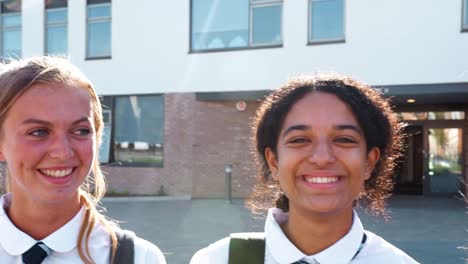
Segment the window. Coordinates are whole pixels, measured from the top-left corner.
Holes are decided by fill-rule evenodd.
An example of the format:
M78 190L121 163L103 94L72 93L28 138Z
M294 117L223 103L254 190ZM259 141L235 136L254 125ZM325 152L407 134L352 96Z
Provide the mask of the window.
M87 13L87 50L86 52L87 58L111 58L111 0L88 0Z
M110 161L110 139L111 135L112 119L112 113L111 111L107 109L103 109L103 120L104 124L102 137L102 141L100 146L99 155L99 159L100 163L109 163Z
M309 5L309 43L324 42L333 42L342 41L345 39L344 30L344 0L310 0Z
M67 23L68 19L67 8L67 0L50 0L45 2L46 3L45 24L45 32L46 36L45 41L45 54L67 54Z
M21 48L22 44L21 37L21 0L12 0L10 1L2 1L1 4L1 54L2 60L7 60L10 58L20 58L22 55Z
M164 116L164 97L160 95L146 95L142 96L116 96L114 102L114 135L113 139L114 161L120 162L124 164L146 165L159 166L163 165Z
M465 112L461 111L453 111L451 112L399 112L398 115L400 119L405 120L464 120L465 118Z
M468 0L463 0L462 15L462 31L468 31Z
M225 0L192 0L191 13L191 51L217 50L247 48L252 47L277 46L282 44L282 14L282 0L237 0L233 1Z

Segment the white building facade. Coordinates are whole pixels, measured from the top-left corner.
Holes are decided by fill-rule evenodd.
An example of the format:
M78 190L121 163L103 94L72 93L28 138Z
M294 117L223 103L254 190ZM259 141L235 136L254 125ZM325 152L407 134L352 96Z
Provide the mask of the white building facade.
M144 0L137 1L110 0L10 0L1 2L1 50L3 59L61 53L67 55L94 83L106 106L106 138L101 155L111 192L115 194L166 195L186 195L194 197L222 197L225 193L225 165L232 164L232 189L234 196L246 196L255 177L248 146L249 131L248 124L261 97L294 75L326 71L348 74L366 82L392 96L397 110L409 124L407 157L395 178L397 182L396 192L430 195L449 195L465 190L461 181L468 179L468 16L468 0L437 1L433 0L395 1L349 0Z

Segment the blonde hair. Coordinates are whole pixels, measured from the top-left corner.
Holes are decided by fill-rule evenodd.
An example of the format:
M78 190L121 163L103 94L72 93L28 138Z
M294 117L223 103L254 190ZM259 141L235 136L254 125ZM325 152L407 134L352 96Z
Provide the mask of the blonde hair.
M0 75L0 139L2 136L2 130L1 128L9 110L19 97L35 84L48 84L55 83L83 89L88 92L92 104L93 118L95 124L96 142L96 150L97 152L102 139L103 125L102 109L100 101L92 84L83 73L66 59L61 57L41 56L43 57L35 57L24 60L11 61L8 65L4 65ZM111 245L112 249L111 260L113 260L117 246L117 239L115 231L115 223L106 219L106 217L97 210L100 199L104 196L106 189L105 179L100 167L99 160L99 155L95 154L92 166L92 173L86 177L84 183L80 186L79 191L81 205L85 208L85 213L84 220L81 225L78 238L78 252L81 259L84 263L93 263L89 250L89 238L96 223L100 223L109 233L111 240ZM6 190L10 191L9 176L7 172L6 183Z

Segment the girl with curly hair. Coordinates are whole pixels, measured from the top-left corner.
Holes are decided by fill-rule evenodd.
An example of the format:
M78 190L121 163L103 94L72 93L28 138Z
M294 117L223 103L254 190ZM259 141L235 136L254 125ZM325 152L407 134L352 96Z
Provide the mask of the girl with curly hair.
M315 75L295 78L273 92L261 103L252 126L254 149L258 170L257 183L247 203L254 212L270 207L265 224L265 232L254 234L245 233L234 234L211 245L195 254L191 263L333 263L371 264L418 263L412 258L377 235L365 230L354 208L359 205L377 214L386 215L385 203L393 187L392 177L396 161L400 154L402 141L401 131L403 126L397 119L389 104L381 94L366 84L344 76L334 75Z

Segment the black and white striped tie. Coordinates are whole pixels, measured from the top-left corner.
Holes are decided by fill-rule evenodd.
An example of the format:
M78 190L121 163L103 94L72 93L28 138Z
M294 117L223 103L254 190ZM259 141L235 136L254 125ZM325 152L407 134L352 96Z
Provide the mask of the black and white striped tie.
M39 242L29 249L29 250L22 254L22 260L24 264L40 264L47 257L50 252L50 250L44 243L40 242Z

